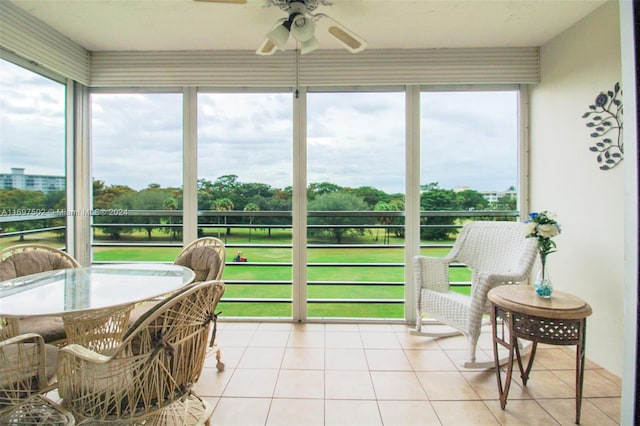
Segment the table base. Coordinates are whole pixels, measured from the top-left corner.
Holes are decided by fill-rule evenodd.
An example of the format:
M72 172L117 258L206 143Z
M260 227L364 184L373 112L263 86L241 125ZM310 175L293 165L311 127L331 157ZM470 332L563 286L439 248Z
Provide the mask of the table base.
M576 410L575 423L579 425L580 421L585 359L585 339L586 319L554 319L538 317L521 313L513 312L492 304L491 315L494 356L501 408L505 409L513 372L514 354L518 364L523 385L526 387L534 360L538 343L543 343L557 345L576 345ZM501 371L498 358L498 344L509 350L508 359L506 370L506 377L504 386L501 377ZM518 338L533 341L529 359L526 368L523 364L518 342ZM497 321L501 318L500 327Z

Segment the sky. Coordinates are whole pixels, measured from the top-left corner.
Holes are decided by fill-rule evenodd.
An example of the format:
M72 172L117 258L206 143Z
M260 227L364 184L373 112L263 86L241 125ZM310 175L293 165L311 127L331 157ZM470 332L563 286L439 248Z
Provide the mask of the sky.
M330 93L307 93L307 182L329 182L348 187L371 186L389 193L402 193L405 187L405 98L402 92ZM420 184L437 182L441 188L469 187L481 191L505 190L517 184L517 94L513 92L423 92L420 103L421 113L420 135L421 141ZM293 94L289 93L199 93L198 98L198 177L212 181L223 175L236 174L240 182L258 182L281 188L292 185ZM135 189L142 189L153 183L163 186L182 186L182 95L173 93L94 93L91 100L92 176L110 185L127 185ZM64 89L62 85L0 60L0 173L9 173L12 167L24 168L26 174L64 174Z

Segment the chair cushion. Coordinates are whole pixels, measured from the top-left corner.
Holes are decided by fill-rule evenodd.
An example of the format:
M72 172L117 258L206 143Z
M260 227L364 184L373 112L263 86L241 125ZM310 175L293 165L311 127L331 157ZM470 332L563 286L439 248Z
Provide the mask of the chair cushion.
M141 303L135 306L131 311L129 317L129 327L132 327L138 323L144 320L147 316L146 314L154 308L158 304L162 301L160 300L158 301L152 301Z
M54 253L40 251L38 252L25 252L17 253L0 262L0 281L51 270L73 268L74 266L69 260L57 255Z
M66 340L66 335L63 322L61 317L47 316L45 317L27 317L19 319L19 327L20 333L35 333L41 335L46 343L51 343Z
M18 365L18 359L21 355L21 350L32 348L35 343L21 343L19 344L13 344L4 346L1 352L2 354L2 360L7 362L7 365ZM55 377L56 371L58 348L56 346L45 344L45 374L49 384L53 379ZM0 388L8 388L7 383L0 382ZM23 374L31 374L31 372L23 372ZM35 376L34 379L34 386L35 384Z
M215 278L220 265L220 261L218 253L211 246L204 246L200 247L197 247L181 255L175 260L174 264L187 267L193 270L195 274L195 281L198 282L211 280Z
M467 296L453 291L443 292L438 292L421 288L420 309L428 312L429 316L434 318L448 325L452 326L466 334L468 333L469 323L468 315L471 303L471 298Z

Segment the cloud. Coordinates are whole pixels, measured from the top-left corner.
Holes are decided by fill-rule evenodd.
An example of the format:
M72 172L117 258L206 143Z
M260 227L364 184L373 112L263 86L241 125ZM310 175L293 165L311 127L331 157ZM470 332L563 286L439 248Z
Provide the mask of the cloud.
M2 96L0 96L0 172L9 173L11 168L26 168L25 173L45 175L65 175L65 124L64 109L65 89L62 84L36 75L6 61L0 60L0 73L2 77Z
M371 186L390 193L405 192L405 97L403 92L366 93L362 92L309 92L307 100L307 183L329 182L348 187ZM517 184L517 92L434 91L421 93L421 127L420 184L438 182L444 189L465 186L478 190L502 190ZM236 174L240 182L259 182L282 188L293 184L293 96L290 92L276 93L244 93L198 93L198 177L213 181L223 175ZM91 95L92 175L110 185L119 184L141 189L152 183L174 187L182 186L183 166L182 95L178 93L110 93L96 92ZM1 99L1 171L7 174L9 167L25 167L25 174L64 174L64 86L0 60L3 76L3 95Z
M421 184L439 182L441 188L453 188L460 186L466 186L476 190L505 190L511 186L517 186L517 149L518 145L517 118L517 93L513 91L505 92L439 92L423 93L421 99Z

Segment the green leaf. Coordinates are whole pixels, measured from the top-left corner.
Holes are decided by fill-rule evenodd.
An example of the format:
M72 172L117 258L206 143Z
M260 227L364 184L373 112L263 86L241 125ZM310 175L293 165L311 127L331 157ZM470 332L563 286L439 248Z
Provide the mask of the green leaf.
M590 112L585 112L582 116L581 118L585 118L590 117L588 116L592 113Z
M593 146L588 149L592 152L597 152L599 151L597 147Z

